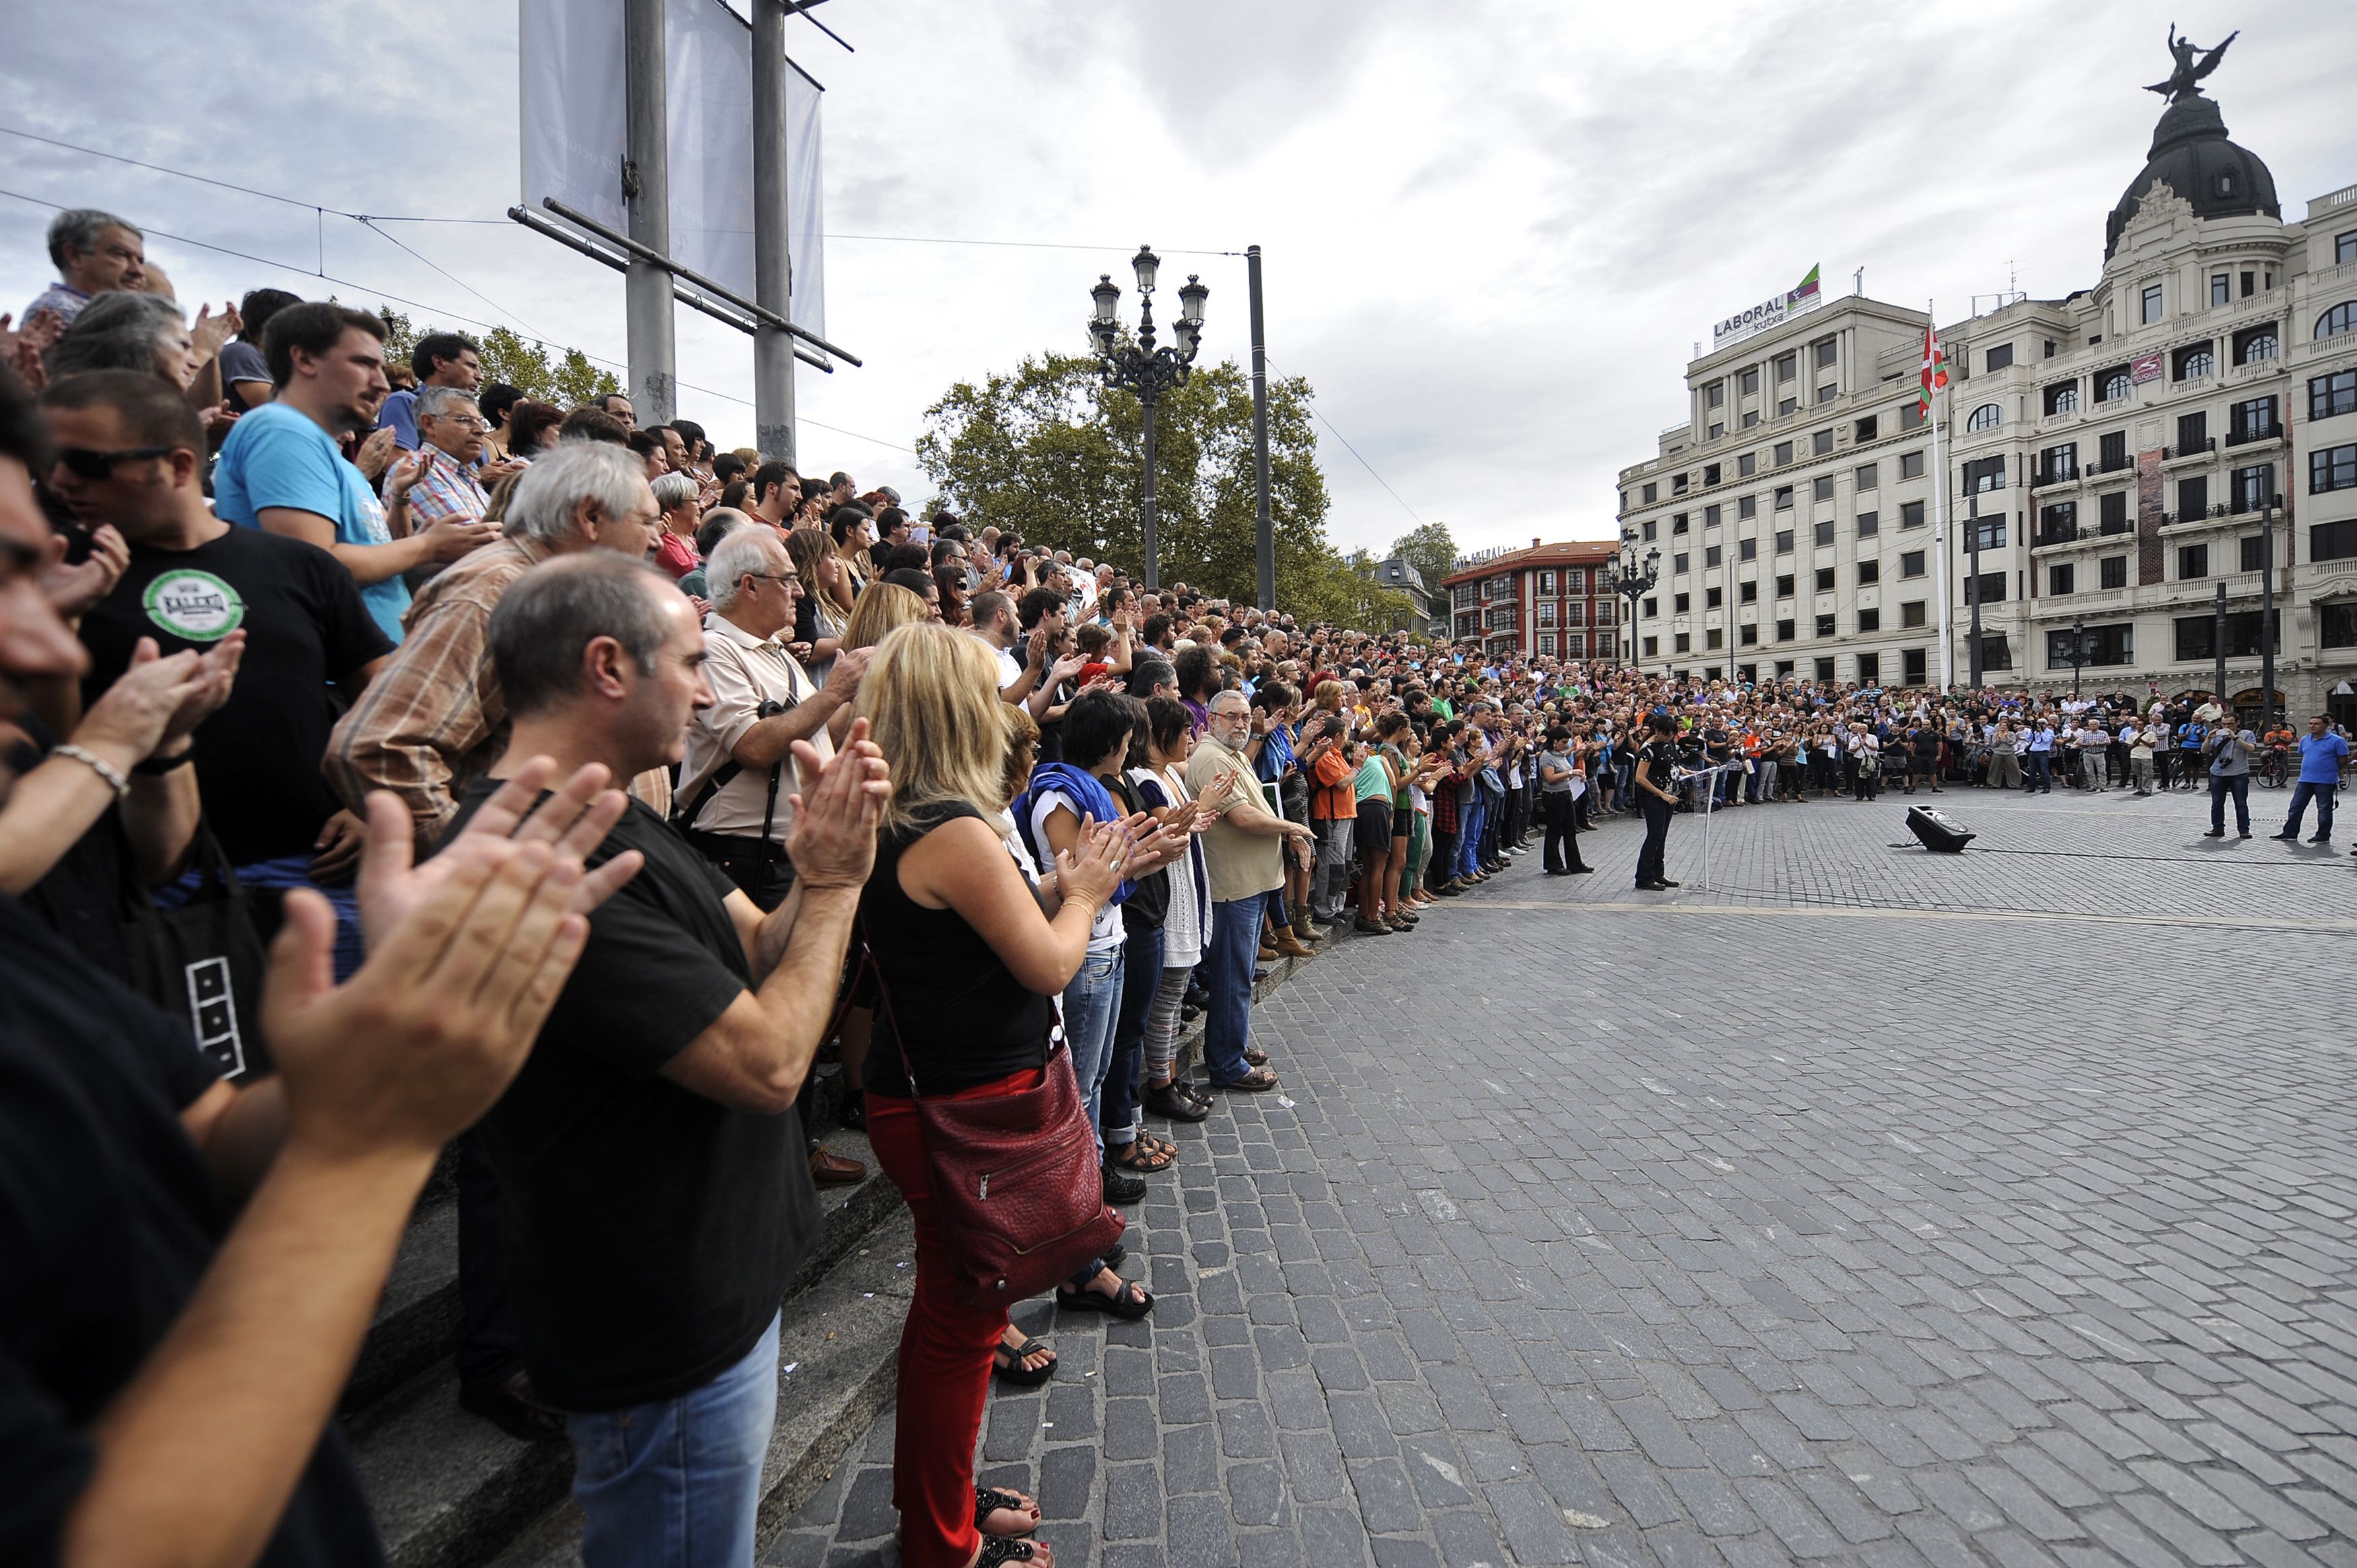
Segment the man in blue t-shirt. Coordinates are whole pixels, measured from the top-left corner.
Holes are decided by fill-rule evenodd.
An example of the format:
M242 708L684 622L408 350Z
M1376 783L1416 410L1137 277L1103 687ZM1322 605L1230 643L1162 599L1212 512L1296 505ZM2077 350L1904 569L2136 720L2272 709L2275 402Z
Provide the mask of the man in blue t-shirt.
M2342 736L2333 732L2327 715L2318 714L2310 718L2308 734L2300 738L2300 773L2283 831L2273 837L2295 842L2309 800L2317 802L2318 830L2309 842L2320 844L2330 843L2339 776L2350 757L2350 746Z
M399 641L410 595L402 575L416 565L454 561L498 536L497 526L469 521L440 521L395 540L370 482L341 455L337 437L370 430L387 387L382 360L383 322L374 316L326 302L310 302L284 308L271 318L265 336L265 354L277 393L274 401L241 417L223 446L215 475L215 511L224 521L300 539L327 550L350 572L372 617L390 639Z

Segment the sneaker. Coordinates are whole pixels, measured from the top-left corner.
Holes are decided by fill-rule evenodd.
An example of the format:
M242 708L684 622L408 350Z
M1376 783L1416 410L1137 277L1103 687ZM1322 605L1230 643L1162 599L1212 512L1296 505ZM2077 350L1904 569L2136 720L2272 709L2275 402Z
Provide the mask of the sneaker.
M1147 1193L1147 1184L1142 1176L1108 1166L1103 1169L1102 1195L1103 1202L1129 1207L1141 1202Z

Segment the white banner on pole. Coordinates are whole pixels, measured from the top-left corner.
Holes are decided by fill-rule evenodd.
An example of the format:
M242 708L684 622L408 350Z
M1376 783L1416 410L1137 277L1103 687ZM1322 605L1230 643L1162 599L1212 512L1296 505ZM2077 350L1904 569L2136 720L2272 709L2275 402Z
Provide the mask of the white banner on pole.
M671 259L748 299L754 296L750 26L718 0L668 0L665 8L666 104ZM535 210L550 196L613 230L627 231L628 215L620 177L627 145L622 0L521 0L522 204ZM824 336L822 89L796 68L788 71L788 242L794 276L788 318L814 335Z

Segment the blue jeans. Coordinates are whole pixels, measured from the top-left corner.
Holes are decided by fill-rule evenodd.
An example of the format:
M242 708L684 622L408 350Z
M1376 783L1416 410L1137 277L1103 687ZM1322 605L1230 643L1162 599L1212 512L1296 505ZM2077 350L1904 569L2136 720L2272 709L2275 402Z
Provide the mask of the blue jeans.
M775 1416L780 1327L776 1319L748 1353L704 1386L667 1401L619 1411L567 1415L567 1433L576 1456L572 1495L586 1517L582 1555L586 1568L752 1568L761 1474Z
M2297 783L2283 832L2287 834L2297 833L2305 814L2307 805L2311 800L2315 801L2318 812L2317 836L2329 839L2332 833L2337 783L2318 783L2302 780Z
M1089 953L1062 994L1062 1026L1072 1055L1072 1066L1083 1096L1087 1121L1098 1141L1100 1159L1103 1155L1103 1135L1098 1127L1102 1093L1111 1058L1123 987L1124 950L1117 947L1107 951Z
M2210 779L2212 829L2223 831L2225 801L2231 797L2234 805L2238 831L2246 835L2249 832L2248 791L2249 779L2247 773L2226 776L2212 774Z
M1477 788L1472 793L1471 800L1461 808L1457 864L1453 869L1455 876L1467 877L1474 874L1480 867L1481 839L1488 813L1487 800L1482 791Z
M1143 1126L1140 1107L1145 1035L1149 1009L1161 983L1164 930L1157 927L1129 935L1124 955L1124 980L1099 1112L1101 1138L1125 1144L1135 1141Z
M1251 1071L1243 1054L1249 1043L1253 977L1258 949L1264 894L1256 894L1214 904L1212 934L1204 964L1209 1004L1205 1024L1204 1050L1209 1075L1214 1082L1232 1082Z
M335 979L339 984L350 979L363 963L365 956L355 885L350 881L339 886L322 886L309 878L309 856L291 856L234 867L238 881L248 889L283 892L299 887L316 890L328 900L336 915L337 928L333 960ZM159 908L172 909L183 907L199 889L203 877L201 872L192 871L154 891L154 900Z
M2024 758L2027 769L2024 787L2025 793L2041 789L2050 790L2051 781L2050 764L2050 753L2033 750L2025 754Z

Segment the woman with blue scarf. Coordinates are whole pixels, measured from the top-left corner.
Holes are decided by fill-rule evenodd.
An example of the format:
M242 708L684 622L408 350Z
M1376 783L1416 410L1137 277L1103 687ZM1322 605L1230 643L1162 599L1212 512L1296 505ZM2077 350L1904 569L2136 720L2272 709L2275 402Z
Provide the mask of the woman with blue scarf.
M1039 764L1012 809L1022 841L1041 870L1054 867L1058 853L1074 849L1085 822L1127 821L1140 835L1127 866L1128 875L1094 918L1085 959L1061 996L1061 1023L1092 1128L1097 1135L1105 1201L1126 1205L1141 1201L1147 1188L1143 1177L1103 1163L1103 1094L1122 996L1126 931L1121 908L1135 889L1135 878L1160 869L1187 850L1188 834L1178 834L1175 854L1151 818L1130 819L1099 776L1118 771L1125 759L1135 725L1135 700L1107 690L1086 690L1066 708L1061 726L1066 761Z

